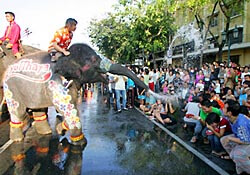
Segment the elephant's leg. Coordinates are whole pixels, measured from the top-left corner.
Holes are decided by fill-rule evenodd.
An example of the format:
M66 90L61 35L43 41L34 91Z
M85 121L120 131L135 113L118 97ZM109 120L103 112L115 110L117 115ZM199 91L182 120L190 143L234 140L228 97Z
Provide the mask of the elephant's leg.
M85 145L87 141L86 140L82 131L81 125L80 118L75 116L76 117L66 117L65 120L57 125L57 130L58 134L62 134L65 131L69 131L70 133L70 138L72 142L72 144L77 145Z
M63 121L57 125L56 130L58 134L62 135L64 132L69 130L68 124L67 126L65 119L64 121Z
M33 124L33 125L35 128L37 132L37 133L45 135L48 134L52 133L52 131L49 125L47 120L47 116L45 112L33 112L33 119L35 120Z
M28 123L25 117L26 112L26 108L24 105L20 104L17 102L13 100L12 102L7 101L7 103L10 114L11 121L10 122L10 139L14 141L22 141L24 137L23 133L23 129L27 124ZM14 107L15 105L19 107Z
M60 135L61 134L63 130L69 130L71 134L71 139L74 144L84 144L87 142L85 141L84 140L84 136L82 132L81 121L80 123L79 113L77 109L77 89L75 84L73 84L70 88L70 90L61 87L63 86L54 81L50 81L49 84L49 88L52 92L53 95L51 100L56 108L64 117L64 121L60 124L57 125L57 131Z
M78 116L71 116L69 117L65 117L65 124L67 125L70 132L70 138L72 142L72 144L77 145L85 145L87 141L86 140L84 134L82 132L82 127L80 119Z
M82 134L82 130L80 127L80 129L76 127L72 128L74 129L70 129L70 138L72 142L73 145L84 145L88 142L87 141L83 133Z

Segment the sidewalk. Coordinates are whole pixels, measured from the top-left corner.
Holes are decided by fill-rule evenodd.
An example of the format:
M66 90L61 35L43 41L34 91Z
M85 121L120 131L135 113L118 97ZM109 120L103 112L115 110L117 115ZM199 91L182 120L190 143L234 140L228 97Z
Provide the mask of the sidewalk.
M178 120L177 125L168 127L167 128L160 123L154 120L151 120L154 124L165 132L172 137L189 151L191 152L198 157L208 165L220 174L226 174L224 175L234 174L236 173L235 169L235 165L233 161L231 160L224 160L211 154L211 150L210 145L204 145L200 138L195 144L194 144L189 141L192 137L192 128L187 128L185 131L182 126L183 122L181 119L183 117L179 116L181 117ZM136 110L139 112L147 118L149 117L143 113L140 109L136 107Z

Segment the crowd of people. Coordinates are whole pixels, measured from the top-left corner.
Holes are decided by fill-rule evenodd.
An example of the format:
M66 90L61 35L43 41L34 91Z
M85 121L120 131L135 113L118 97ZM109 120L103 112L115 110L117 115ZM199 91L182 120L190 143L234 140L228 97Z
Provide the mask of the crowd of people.
M231 62L230 64L214 62L204 64L201 69L191 67L187 69L178 66L174 67L170 66L166 68L152 69L146 67L141 69L135 68L131 70L153 91L161 95L161 99L157 99L152 95L141 88L136 86L130 78L126 82L126 77L109 74L109 86L111 98L110 102L117 105L117 111L121 113L120 100L120 93L124 97L122 109L127 110L127 107L132 108L134 104L132 101L137 101L141 110L152 120L156 120L167 127L175 125L182 120L184 124L181 126L185 129L190 126L194 128L193 135L189 142L196 143L198 139L201 139L203 144L210 144L213 155L225 159L232 159L236 165L236 170L238 174L244 173L250 173L250 79L250 75L249 66L241 66ZM171 98L173 96L178 96L178 104ZM122 78L122 88L120 88L121 83L117 77ZM181 115L180 111L185 114Z

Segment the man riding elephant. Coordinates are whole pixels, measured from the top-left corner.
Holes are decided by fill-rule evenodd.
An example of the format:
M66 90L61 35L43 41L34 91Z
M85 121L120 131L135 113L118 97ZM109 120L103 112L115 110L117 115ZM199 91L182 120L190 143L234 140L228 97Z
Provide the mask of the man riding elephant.
M70 51L69 53L68 48L70 44L73 37L73 33L76 29L77 21L73 18L68 18L66 21L65 26L61 28L55 32L54 37L50 43L48 51L50 53L52 62L56 62L59 58L60 57L64 55L65 56L66 56L70 55ZM72 82L72 80L68 81L63 77L61 77L64 82L65 83L63 83L67 89L68 87Z
M21 39L20 32L21 30L19 26L15 21L15 14L12 12L5 12L6 18L6 19L9 23L9 27L8 25L7 28L6 28L4 36L0 38L0 45L5 42L7 42L6 48L11 49L12 49L12 53L14 54L16 58L21 58L20 46L21 44L20 37Z

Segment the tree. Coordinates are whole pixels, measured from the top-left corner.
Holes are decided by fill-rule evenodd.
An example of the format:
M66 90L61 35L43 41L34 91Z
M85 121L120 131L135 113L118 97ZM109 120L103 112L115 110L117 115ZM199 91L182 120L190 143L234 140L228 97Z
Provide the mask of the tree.
M140 57L143 52L147 55L153 55L154 57L155 52L166 50L167 46L169 42L169 33L174 30L173 19L169 11L171 4L167 3L166 0L140 0L136 1L128 0L120 0L118 5L115 7L115 11L112 15L111 12L107 18L99 21L93 20L89 28L91 38L93 43L106 55L111 58L116 58L120 62L130 62L139 57Z

